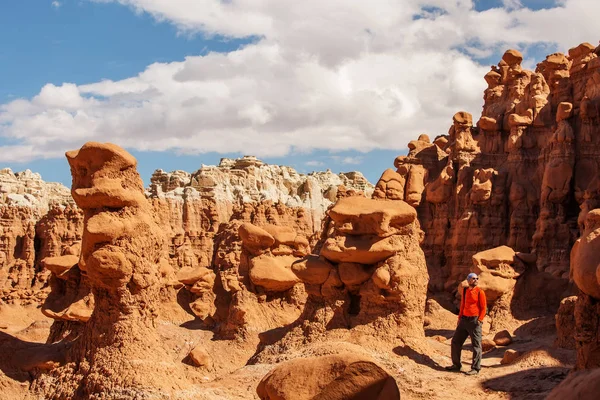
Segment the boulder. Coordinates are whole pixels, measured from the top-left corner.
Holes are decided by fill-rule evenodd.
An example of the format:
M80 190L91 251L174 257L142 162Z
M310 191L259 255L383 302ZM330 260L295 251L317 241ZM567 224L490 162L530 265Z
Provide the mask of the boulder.
M329 260L336 263L349 262L364 264L375 264L388 258L400 251L403 250L405 245L401 237L397 235L382 238L375 235L354 236L346 235L327 238L320 254Z
M330 272L333 268L332 264L322 257L314 255L310 255L298 261L294 262L291 267L292 271L297 275L299 279L306 283L319 285L324 283L329 276Z
M272 256L265 254L254 258L250 262L250 278L253 284L263 287L267 291L279 292L288 290L301 281L298 277L291 269L291 265L299 259L292 256Z
M506 330L504 330L497 333L496 334L493 339L496 345L501 346L507 346L511 344L513 340L511 334Z
M382 237L386 237L400 232L402 228L416 220L416 211L414 208L403 201L370 199L357 196L344 198L339 200L329 212L329 215L336 225L338 232L350 235L376 235Z
M522 355L522 353L513 349L507 349L504 354L502 359L500 362L502 365L506 365L512 363L518 358Z
M200 346L196 346L189 354L189 358L193 363L196 367L212 368L213 364L212 358L209 354L204 348Z
M486 352L492 350L496 348L496 344L492 339L488 338L484 338L483 340L482 338L482 348L483 352Z
M261 380L257 388L257 394L261 400L343 400L347 399L382 400L393 400L400 399L400 393L394 378L373 362L351 353L338 354L316 357L300 358L280 364L276 367Z

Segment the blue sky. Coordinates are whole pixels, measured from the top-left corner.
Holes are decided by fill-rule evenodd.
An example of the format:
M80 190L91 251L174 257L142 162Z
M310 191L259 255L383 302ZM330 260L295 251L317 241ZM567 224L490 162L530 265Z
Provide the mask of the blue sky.
M288 8L250 9L235 1L220 5L216 0L204 0L206 11L185 0L150 2L146 0L6 0L0 4L0 37L4 38L0 51L0 167L40 172L45 180L70 184L68 166L61 154L90 140L114 141L128 148L138 159L140 172L146 183L154 169L195 171L202 164L218 164L219 158L255 154L269 163L290 165L302 172L331 168L334 172L360 170L374 183L384 169L393 166L393 160L418 133L445 134L454 111L465 109L479 117L484 73L509 45L522 49L531 68L548 53L577 45L578 35L565 44L543 24L564 12L577 13L577 0L562 2L558 9L556 1L481 1L473 2L415 1L410 10L400 10L395 21L385 21L384 14L372 16L358 4L327 22L327 12L334 15L339 9L320 11L310 2ZM406 13L412 13L410 31L398 30ZM583 23L582 35L592 42L599 38L588 34L596 29ZM460 27L466 11L473 24L481 21L481 27ZM483 24L492 18L498 26ZM355 29L359 23L369 28Z

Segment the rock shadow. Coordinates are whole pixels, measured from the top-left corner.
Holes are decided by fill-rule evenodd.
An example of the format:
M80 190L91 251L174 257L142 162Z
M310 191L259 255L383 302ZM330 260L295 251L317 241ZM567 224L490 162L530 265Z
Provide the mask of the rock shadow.
M502 376L489 379L485 381L481 384L484 389L500 392L504 392L508 393L511 400L540 400L545 399L549 392L563 380L564 380L570 370L569 368L559 367L549 367L545 368L541 368L525 370Z
M554 277L548 273L537 271L534 267L530 267L517 281L515 286L513 298L511 302L511 313L516 319L523 320L529 320L537 317L549 315L554 316L559 306L562 299L571 295L577 294L576 287L571 283L564 279Z
M455 330L449 329L429 329L425 328L425 337L441 336L446 337L444 338L449 339L453 337Z
M425 354L420 353L416 351L412 348L408 346L398 346L393 349L394 354L401 356L405 356L411 359L417 363L428 367L438 371L445 371L444 367L438 363L429 356Z
M65 343L47 344L24 341L4 332L0 332L0 360L0 370L8 377L19 382L31 382L36 373L51 367L65 362L65 355L70 343Z

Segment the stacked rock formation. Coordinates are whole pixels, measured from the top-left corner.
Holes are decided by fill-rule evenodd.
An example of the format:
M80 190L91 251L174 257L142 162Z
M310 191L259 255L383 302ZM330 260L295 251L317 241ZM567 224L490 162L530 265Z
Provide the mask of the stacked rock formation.
M476 124L468 112L456 112L448 134L437 137L432 143L426 134L409 143L409 154L395 159L396 170L385 171L374 193L380 197L386 191L390 197L403 199L417 208L419 220L426 234L422 245L431 276L430 287L434 290L453 290L470 269L472 256L478 252L505 245L517 252L535 253L537 269L558 279L567 280L569 276L569 252L577 237L579 205L582 209L579 225L586 212L598 206L598 143L600 92L600 61L592 45L585 43L570 50L568 55L557 53L550 55L532 71L521 68L522 56L517 50L509 50L485 77L488 87L485 91L482 114Z
M61 257L47 258L43 261L57 278L69 282L78 281L80 291L87 287L91 288L94 304L93 314L84 299L78 299L66 308L46 307L46 314L58 319L73 319L86 322L80 334L67 348L63 363L46 374L40 374L33 387L49 399L75 398L136 398L150 392L168 393L181 389L186 385L180 364L171 357L156 333L154 323L157 313L160 291L163 286L164 268L168 263L163 257L166 244L164 233L154 221L149 204L144 195L142 182L136 170L136 160L124 150L114 145L89 142L77 151L67 152L73 178L72 197L84 213L84 228L81 245L81 256L67 255ZM167 375L170 381L164 382L160 378Z
M342 297L346 299L349 326L368 325L377 318L379 328L388 322L390 331L402 337L420 337L423 333L423 314L429 277L420 243L423 234L419 226L415 209L402 200L374 198L370 199L358 195L339 199L329 212L330 221L324 234L325 239L320 250L320 256L329 261L333 266L329 278L321 286L321 295L327 304Z
M424 257L418 243L422 236L414 208L401 200L381 199L370 199L359 195L341 198L329 211L322 237L314 250L319 253L294 260L290 259L285 264L285 273L291 285L294 281L287 268L288 263L298 280L303 282L307 295L302 315L288 328L289 334L284 338L282 347L286 348L299 338L303 341L319 340L330 330L340 328L361 334L374 335L380 338L402 338L406 340L423 337L423 317L428 278Z

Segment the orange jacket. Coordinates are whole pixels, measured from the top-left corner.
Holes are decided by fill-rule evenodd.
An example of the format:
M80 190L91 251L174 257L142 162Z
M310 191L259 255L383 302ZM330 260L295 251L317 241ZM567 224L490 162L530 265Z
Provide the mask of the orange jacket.
M461 300L461 303L459 313L459 318L462 316L478 316L479 321L483 321L485 315L486 309L486 301L485 292L478 287L471 289L469 286L466 290L465 294Z

